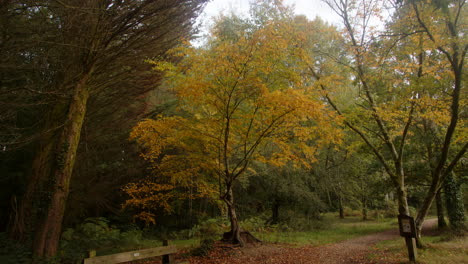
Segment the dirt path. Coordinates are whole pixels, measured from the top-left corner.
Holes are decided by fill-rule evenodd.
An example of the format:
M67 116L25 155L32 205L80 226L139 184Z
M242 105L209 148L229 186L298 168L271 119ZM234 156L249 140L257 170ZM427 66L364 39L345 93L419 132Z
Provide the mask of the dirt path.
M195 264L240 264L251 263L298 264L337 264L341 263L346 264L354 264L358 263L367 264L373 263L368 261L367 257L372 251L372 246L379 242L400 237L397 229L387 231L351 239L337 243L321 246L305 246L298 248L293 248L281 245L269 244L251 247L241 248L234 248L227 246L221 246L209 256L201 258L197 257L190 258L189 262ZM428 230L436 224L436 218L425 221L423 230Z

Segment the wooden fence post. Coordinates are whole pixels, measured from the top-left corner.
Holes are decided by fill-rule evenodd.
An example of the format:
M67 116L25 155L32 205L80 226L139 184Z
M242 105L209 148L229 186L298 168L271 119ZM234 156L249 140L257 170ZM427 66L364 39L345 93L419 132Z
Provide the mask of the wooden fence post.
M162 263L165 264L171 264L175 263L174 258L174 254L169 254L167 255L163 255L162 258ZM163 239L163 246L168 246L170 245L170 241L165 239L164 241Z

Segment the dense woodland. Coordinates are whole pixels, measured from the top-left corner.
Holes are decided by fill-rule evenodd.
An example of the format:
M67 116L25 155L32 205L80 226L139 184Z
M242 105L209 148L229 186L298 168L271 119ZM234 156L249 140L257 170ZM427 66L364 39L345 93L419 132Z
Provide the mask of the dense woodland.
M466 55L468 50L467 25L468 15L464 0L371 0L324 0L341 19L339 26L298 15L281 1L263 0L252 2L248 16L231 12L214 18L209 32L201 39L194 40L196 20L207 0L54 0L32 1L5 0L0 2L0 227L2 247L15 240L36 259L61 258L71 244L68 238L88 224L129 232L136 230L160 238L176 234L193 237L193 230L213 221L225 221L224 240L242 245L256 239L240 224L250 219L266 226L284 224L293 229L308 229L326 213L333 212L342 219L354 211L364 219L408 215L414 216L418 233L418 245L422 246L421 227L428 214L437 214L440 227L447 225L456 233L466 232L465 218L468 134L467 128Z

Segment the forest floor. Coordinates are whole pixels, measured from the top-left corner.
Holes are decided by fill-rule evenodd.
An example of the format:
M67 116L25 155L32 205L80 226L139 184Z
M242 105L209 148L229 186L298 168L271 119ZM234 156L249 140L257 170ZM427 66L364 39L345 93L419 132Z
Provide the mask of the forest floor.
M349 264L354 264L358 263L367 264L382 264L405 263L406 256L399 254L390 253L377 249L376 244L383 241L392 240L399 238L399 234L398 230L395 229L351 239L336 243L319 246L306 245L308 246L295 247L287 244L274 244L266 243L253 245L249 245L243 248L221 243L216 243L213 250L206 256L202 257L191 257L185 260L192 264L244 264L248 263L299 264L319 264L323 263L330 264L340 263ZM432 232L437 220L435 219L426 220L423 230L423 235L427 235L429 231Z

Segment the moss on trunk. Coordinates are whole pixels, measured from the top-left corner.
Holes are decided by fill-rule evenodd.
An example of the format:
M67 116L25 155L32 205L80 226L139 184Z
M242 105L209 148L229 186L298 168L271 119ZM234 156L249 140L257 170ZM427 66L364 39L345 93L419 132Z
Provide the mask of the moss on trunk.
M56 105L49 114L41 144L33 162L30 180L10 230L10 236L21 241L32 241L33 254L38 257L51 257L57 254L64 212L69 191L69 187L76 156L77 149L79 144L82 125L84 121L89 93L86 85L89 74L85 74L74 87L74 94L69 103Z

